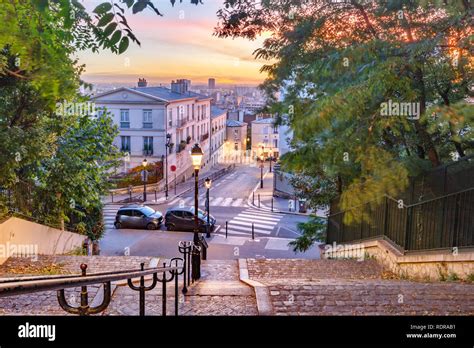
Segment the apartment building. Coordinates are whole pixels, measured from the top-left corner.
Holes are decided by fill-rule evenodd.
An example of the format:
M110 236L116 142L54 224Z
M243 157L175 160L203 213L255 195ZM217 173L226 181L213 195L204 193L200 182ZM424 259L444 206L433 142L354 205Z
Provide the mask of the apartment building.
M211 107L211 143L210 141L211 164L214 165L223 162L224 154L224 146L226 135L226 129L227 111L221 109L213 105Z
M252 157L258 157L263 154L265 158L271 157L278 158L280 154L279 147L280 146L279 141L280 137L279 132L279 126L274 126L274 118L264 118L262 119L257 119L251 123L251 144Z
M93 99L99 110L106 108L107 112L111 113L114 123L118 125L120 133L115 140L115 145L127 155L123 158L122 173L141 164L144 158L149 162L162 161L168 151L168 173L173 165L177 167L176 173L179 181L188 177L192 174L191 160L189 152L194 143L199 143L204 153L203 164L201 170L206 171L211 166L210 161L211 98L200 94L189 91L191 81L183 79L171 82L171 88L161 87L148 87L145 79L140 79L137 87L131 88L120 88L96 95ZM167 147L167 134L170 139Z
M246 154L247 140L247 124L236 120L226 120L226 139L224 149L224 156L226 162L240 162Z

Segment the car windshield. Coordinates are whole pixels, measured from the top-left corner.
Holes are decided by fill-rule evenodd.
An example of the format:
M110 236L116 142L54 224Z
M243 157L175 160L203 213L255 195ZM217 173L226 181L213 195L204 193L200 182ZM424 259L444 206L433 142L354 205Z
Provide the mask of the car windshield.
M147 207L142 207L144 208L140 209L142 213L143 213L147 216L149 216L155 213L155 210L151 209L153 208Z

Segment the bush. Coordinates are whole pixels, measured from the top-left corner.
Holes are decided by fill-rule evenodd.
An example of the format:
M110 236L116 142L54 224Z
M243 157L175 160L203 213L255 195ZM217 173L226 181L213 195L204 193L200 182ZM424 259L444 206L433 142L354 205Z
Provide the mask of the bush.
M131 169L124 177L118 180L116 184L117 188L126 188L130 186L138 186L143 184L141 176L141 171L145 168L141 165ZM159 181L163 178L163 163L160 161L152 163L147 165L146 169L149 173L147 183L155 183Z

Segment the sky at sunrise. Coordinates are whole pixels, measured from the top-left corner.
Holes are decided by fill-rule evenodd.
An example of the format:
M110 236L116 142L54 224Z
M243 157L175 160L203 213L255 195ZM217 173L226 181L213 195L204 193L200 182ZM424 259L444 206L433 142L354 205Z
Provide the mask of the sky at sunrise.
M215 77L218 84L259 84L267 77L258 71L265 62L252 57L253 50L260 48L265 36L253 41L243 39L219 38L213 35L217 20L216 12L222 7L223 0L203 0L203 4L193 6L189 0L177 1L173 8L169 0L155 0L154 4L164 16L158 16L149 9L135 15L129 9L126 13L127 20L134 33L141 42L141 47L133 43L124 54L118 55L104 51L97 54L88 51L79 53L79 62L86 65L86 70L82 77L88 82L95 83L137 82L138 77L145 77L150 84L169 83L172 79L181 78L191 79L193 83L206 83L209 77ZM91 11L104 0L84 0L83 4Z

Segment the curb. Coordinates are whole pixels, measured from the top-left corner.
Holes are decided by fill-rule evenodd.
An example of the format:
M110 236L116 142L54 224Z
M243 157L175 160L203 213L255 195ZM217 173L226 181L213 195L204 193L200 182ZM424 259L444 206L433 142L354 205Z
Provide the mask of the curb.
M273 308L268 287L260 282L249 279L247 264L247 259L238 259L239 269L239 277L240 281L254 288L256 298L258 314L261 316L267 315L273 315Z

